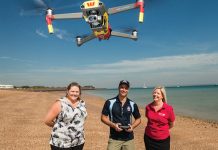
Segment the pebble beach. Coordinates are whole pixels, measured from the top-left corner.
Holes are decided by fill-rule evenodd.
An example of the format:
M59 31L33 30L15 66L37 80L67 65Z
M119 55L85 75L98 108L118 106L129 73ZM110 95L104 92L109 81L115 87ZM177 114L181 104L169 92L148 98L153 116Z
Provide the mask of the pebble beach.
M0 149L3 150L50 150L49 140L51 128L46 126L43 122L44 117L54 101L65 95L65 91L51 92L35 92L27 91L5 90L0 90ZM176 122L175 126L171 131L171 150L218 150L218 123L205 121L183 116L176 115ZM100 119L102 109L104 102L103 98L92 95L85 94L84 90L82 98L86 103L88 115L85 125L85 132L86 142L83 150L106 150L109 133L109 127L102 123ZM144 129L147 121L144 114L144 108L139 108L142 116L142 122L134 131L136 150L145 150L143 139Z

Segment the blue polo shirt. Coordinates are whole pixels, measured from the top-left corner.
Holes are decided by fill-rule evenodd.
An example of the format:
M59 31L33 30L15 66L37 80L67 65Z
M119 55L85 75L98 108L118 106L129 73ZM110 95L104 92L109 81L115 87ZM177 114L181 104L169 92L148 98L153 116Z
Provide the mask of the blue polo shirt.
M103 115L108 116L113 118L113 120L110 120L114 123L121 123L122 125L126 125L131 124L132 120L132 116L136 119L140 118L141 117L137 104L135 103L131 100L127 98L126 102L124 104L122 108L122 104L120 101L118 96L115 97L107 100L104 105L102 112ZM132 140L134 137L133 132L127 132L124 130L120 132L117 132L114 128L110 127L110 138L117 140L124 140L122 141ZM110 111L110 107L109 109L112 100L115 100L111 109L112 116L111 117ZM131 101L133 104L133 108L132 107L130 103ZM133 110L132 112L132 108Z

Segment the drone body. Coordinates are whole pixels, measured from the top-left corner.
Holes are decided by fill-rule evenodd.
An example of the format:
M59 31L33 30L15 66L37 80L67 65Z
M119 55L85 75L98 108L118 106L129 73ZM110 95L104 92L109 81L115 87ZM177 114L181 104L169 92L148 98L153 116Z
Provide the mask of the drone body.
M136 3L119 6L107 9L104 4L101 1L97 0L91 0L89 1L85 1L80 7L82 11L82 12L75 13L57 14L53 15L51 9L47 9L46 21L48 26L48 29L49 33L54 33L52 23L53 20L64 19L77 19L84 18L84 19L89 25L92 31L92 34L88 35L89 36L83 37L77 36L76 38L77 46L80 46L86 42L91 40L95 38L97 38L100 40L106 40L110 38L110 36L115 36L137 40L137 31L135 30L132 31L132 34L128 34L120 32L112 31L112 30L109 24L109 15L129 10L138 8L140 9L139 18L139 22L143 22L144 14L144 0L137 0L137 2Z

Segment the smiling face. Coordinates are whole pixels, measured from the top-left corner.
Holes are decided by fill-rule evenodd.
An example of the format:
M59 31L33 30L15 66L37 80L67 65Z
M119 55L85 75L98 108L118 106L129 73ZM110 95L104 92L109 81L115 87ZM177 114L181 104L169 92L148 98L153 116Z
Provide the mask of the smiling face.
M74 101L79 99L80 94L80 90L78 86L74 86L70 87L70 88L67 92L67 96L70 100L74 100Z
M125 84L121 84L119 87L119 96L123 97L127 97L128 91L129 91L129 87Z
M160 89L155 89L153 92L153 99L155 102L159 102L163 100L163 95Z

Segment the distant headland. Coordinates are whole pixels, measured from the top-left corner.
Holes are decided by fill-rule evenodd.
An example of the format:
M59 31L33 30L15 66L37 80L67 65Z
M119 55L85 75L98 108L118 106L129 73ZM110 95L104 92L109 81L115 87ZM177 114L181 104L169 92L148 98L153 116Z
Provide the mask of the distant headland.
M2 86L0 89L15 90L19 90L32 91L41 92L56 91L65 91L66 89L66 87L55 87L39 86ZM84 85L86 86L82 86L82 90L95 90L96 88L94 86L90 85Z

